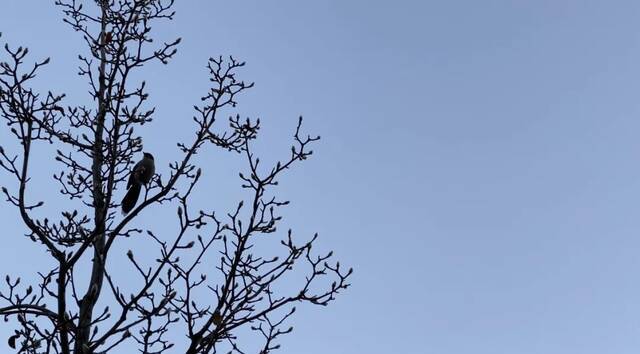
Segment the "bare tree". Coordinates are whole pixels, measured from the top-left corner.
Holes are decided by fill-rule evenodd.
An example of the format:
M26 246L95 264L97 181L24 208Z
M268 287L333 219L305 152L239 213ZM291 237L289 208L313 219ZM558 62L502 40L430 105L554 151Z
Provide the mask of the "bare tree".
M289 229L280 239L281 253L277 258L261 254L256 241L278 231L281 207L289 203L269 192L283 172L313 154L309 147L320 138L302 134L300 117L289 157L271 166L263 166L252 148L260 127L260 121L233 116L220 128L219 115L235 107L238 95L253 86L239 79L237 71L245 65L235 59L209 58L207 67L211 86L194 108L195 134L190 142L177 142L182 158L159 170L145 189L144 196L129 214L119 215L119 198L143 144L134 129L152 121L155 109L146 107L148 98L145 83L133 80L131 75L151 60L166 63L175 55L180 39L156 46L151 37L151 24L172 19L174 0L103 0L99 1L59 0L54 3L62 10L65 22L81 35L89 51L80 57L80 74L88 80L92 101L89 105L71 105L65 102L65 94L36 92L32 83L38 72L49 63L49 59L28 63L28 48L5 45L0 64L0 112L17 144L6 143L0 149L0 166L15 182L1 189L7 201L17 209L29 237L51 257L56 267L33 278L33 283L21 282L19 277L8 275L0 297L5 303L0 312L16 329L7 344L20 353L108 353L121 345L125 348L137 347L141 353L189 353L244 352L248 336L262 337L260 353L268 353L279 347L279 337L292 331L287 323L297 303L328 305L340 291L347 288L351 269L345 270L329 254L315 255L312 251L316 236L298 244ZM251 195L223 216L211 211L195 210L190 202L203 173L193 161L196 154L212 146L227 150L246 161L246 171L239 174L242 187ZM42 209L45 200L27 200L32 175L42 173L30 163L36 150L54 148L61 170L53 176L61 191L60 197L70 199L76 208L60 212L58 219ZM142 280L135 291L125 292L121 284L130 276L110 273L109 256L115 244L130 236L147 237L156 248L155 262L146 262L135 256L152 250L130 250L126 254L133 272ZM178 234L172 235L131 227L131 223L143 210L177 206ZM279 286L293 274L302 275L296 291L285 294ZM80 276L77 267L82 262L91 266L88 277ZM180 335L187 338L182 344L171 341Z

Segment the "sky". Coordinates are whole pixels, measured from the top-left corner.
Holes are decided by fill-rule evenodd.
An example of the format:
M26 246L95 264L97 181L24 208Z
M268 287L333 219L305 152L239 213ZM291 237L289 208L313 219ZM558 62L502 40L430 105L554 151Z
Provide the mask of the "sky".
M297 116L304 115L306 132L322 135L311 159L288 173L278 191L293 201L284 213L286 223L303 237L318 232L320 250L333 249L343 265L355 267L351 287L327 308L303 307L292 322L295 332L283 339L281 353L534 354L636 353L640 348L640 145L640 4L636 1L399 0L243 1L180 1L174 23L156 28L160 39L184 38L176 58L170 65L150 65L143 73L158 109L154 123L142 132L146 150L155 152L161 174L177 151L174 143L189 135L192 108L206 88L206 58L229 54L248 62L241 77L257 85L239 101L238 114L260 118L264 125L259 150L268 160L286 155ZM75 74L82 40L66 26L50 0L4 1L0 15L1 41L28 46L35 57L52 56L52 66L39 79L43 87L67 91L70 98L87 101L85 84ZM31 270L46 268L45 254L24 238L11 208L1 206L5 242L0 250L0 269L29 275ZM219 181L202 194L218 209L229 208L241 194L233 155L203 155L204 175ZM56 187L44 182L35 187L37 195L56 200ZM0 185L13 183L6 174L0 174Z

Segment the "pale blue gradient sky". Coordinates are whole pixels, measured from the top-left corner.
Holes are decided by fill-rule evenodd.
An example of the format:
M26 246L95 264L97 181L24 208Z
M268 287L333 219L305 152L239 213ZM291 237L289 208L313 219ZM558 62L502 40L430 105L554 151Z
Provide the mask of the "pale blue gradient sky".
M191 111L206 86L204 63L209 56L233 54L249 63L242 76L258 85L240 101L239 113L262 118L265 128L261 149L268 159L286 154L291 130L299 113L305 115L307 131L323 135L312 159L286 177L280 190L295 202L285 213L288 225L306 235L318 230L322 249L333 248L344 264L355 266L354 286L327 309L307 308L296 315L294 334L284 339L282 353L548 354L637 353L640 348L640 99L640 4L636 1L417 1L340 0L328 1L181 1L173 27L158 28L160 38L184 37L177 59L170 66L152 65L144 74L158 109L155 124L143 132L146 148L167 161L175 155L174 141L188 136ZM78 39L63 23L50 1L3 1L0 11L1 40L29 46L36 56L52 55L53 65L41 81L56 89L66 89L74 99L84 99L85 87L75 74ZM34 259L22 272L44 267L42 254L21 236L19 226L9 222L0 259L0 268L13 271L18 260ZM227 207L239 195L232 156L203 157L204 167L224 185L210 197ZM3 220L14 220L6 206L0 206ZM56 188L42 184L42 194L54 193ZM0 185L10 183L6 175L0 175Z

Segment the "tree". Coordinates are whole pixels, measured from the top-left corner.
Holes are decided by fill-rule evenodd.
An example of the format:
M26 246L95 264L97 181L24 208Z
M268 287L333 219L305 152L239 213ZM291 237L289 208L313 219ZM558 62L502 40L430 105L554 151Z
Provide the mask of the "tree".
M279 238L282 253L274 258L260 253L255 241L281 234L277 228L282 219L278 211L288 203L270 192L284 171L313 155L310 146L320 138L302 134L300 117L289 157L265 168L252 148L260 128L260 121L232 116L221 130L218 117L236 106L238 95L254 85L240 80L237 73L245 64L233 58L210 58L207 64L210 88L195 107L193 141L177 143L182 158L158 170L132 212L121 217L119 211L121 195L132 167L142 150L142 139L134 131L153 120L154 108L146 108L149 96L144 81L135 83L132 74L151 61L169 62L176 53L180 39L156 47L151 38L151 24L172 19L174 0L103 0L89 3L76 0L59 0L54 3L62 10L65 22L81 35L90 53L80 56L80 73L89 83L92 102L88 105L66 104L64 94L36 91L31 83L41 69L49 63L49 58L28 65L28 48L5 45L0 65L0 112L17 144L0 146L0 167L16 182L1 189L8 203L15 207L27 231L26 235L51 257L56 267L35 277L32 285L21 282L20 277L7 275L0 297L5 303L0 312L16 329L7 344L21 353L107 353L120 346L135 345L142 353L209 353L223 351L242 353L246 335L254 334L264 339L259 353L268 353L279 347L279 337L292 331L288 324L297 303L327 305L347 286L352 269L346 270L328 254L316 255L311 251L317 235L302 243L295 242L291 229ZM231 152L246 161L246 171L239 174L243 188L251 195L223 217L213 211L195 210L189 201L203 180L201 169L193 161L196 154L212 146ZM31 176L42 173L31 165L36 149L56 149L56 160L62 167L53 177L61 188L60 197L70 199L76 207L62 212L57 220L43 207L45 200L28 200ZM145 237L156 247L157 259L147 263L135 255L152 251L131 249L126 254L132 269L142 280L135 291L127 292L119 285L128 275L110 273L109 258L115 244L130 236ZM165 207L175 207L179 231L176 235L159 234L151 228L133 228L130 223L143 212ZM277 287L292 274L304 275L295 293L284 293ZM168 334L176 331L187 338L185 347L171 341ZM80 263L90 264L90 274L84 279L76 269Z

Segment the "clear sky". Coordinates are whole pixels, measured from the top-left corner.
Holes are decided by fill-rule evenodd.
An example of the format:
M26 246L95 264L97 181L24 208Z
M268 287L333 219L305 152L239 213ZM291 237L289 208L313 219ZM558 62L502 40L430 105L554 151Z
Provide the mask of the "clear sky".
M640 3L636 1L512 0L383 1L379 0L269 1L180 1L176 21L169 27L157 28L160 39L184 38L177 58L169 66L151 65L144 74L158 109L155 123L143 133L146 148L166 163L176 153L174 142L189 133L190 109L206 88L206 58L231 54L248 62L242 77L257 84L238 105L240 114L263 118L262 152L268 157L285 156L297 115L305 115L307 131L323 135L313 158L285 177L281 191L294 201L284 214L288 224L304 235L319 231L321 249L333 248L343 264L354 266L353 287L328 308L306 308L294 319L295 332L284 339L282 353L533 354L568 354L637 353L640 347ZM52 56L52 66L41 82L81 100L86 87L74 73L80 40L62 21L51 0L3 1L0 12L1 40L28 46L37 57ZM4 227L0 269L28 275L30 270L44 268L42 252L20 236L21 229L8 207L0 207ZM212 199L228 205L238 196L237 167L221 160L203 158L204 168L233 189L212 192ZM52 199L57 188L43 183L40 193ZM11 183L6 175L0 175L0 185Z

